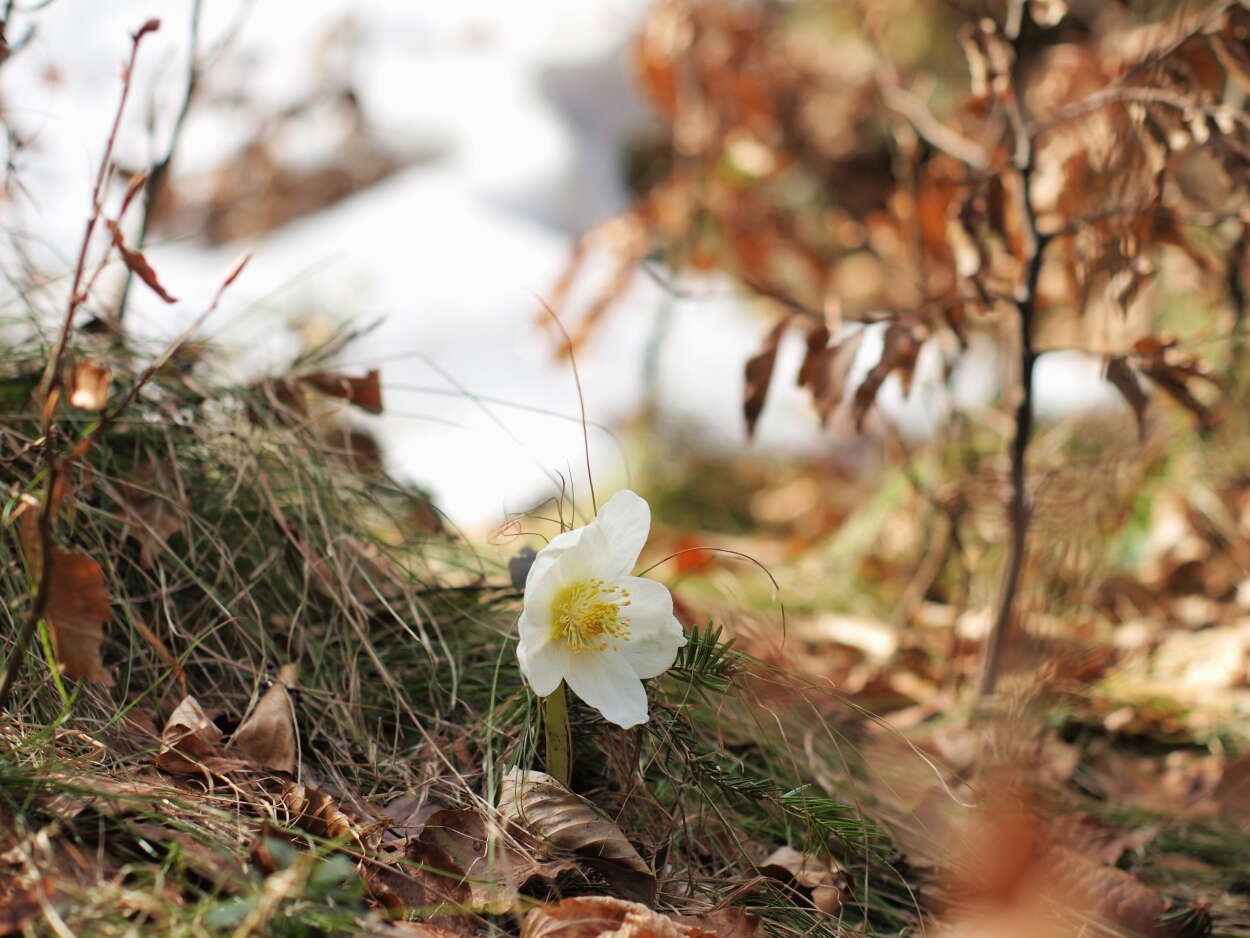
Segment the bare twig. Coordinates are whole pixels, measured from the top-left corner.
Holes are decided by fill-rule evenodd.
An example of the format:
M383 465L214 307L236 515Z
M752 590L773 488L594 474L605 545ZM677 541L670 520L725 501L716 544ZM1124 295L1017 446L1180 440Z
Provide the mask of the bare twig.
M75 313L85 300L83 281L91 240L102 213L103 192L111 171L111 157L130 90L139 47L144 36L159 29L159 20L149 19L133 35L130 55L123 77L121 96L100 163L92 193L92 203L77 261L65 315L57 340L40 381L38 397L43 403L42 425L47 473L45 494L38 521L40 548L38 582L29 613L12 651L0 689L0 710L4 709L31 639L47 605L52 573L52 531L56 508L54 495L57 482L69 469L75 456L62 462L55 454L55 438L51 428L57 403L52 395L58 394L63 380L62 366Z
M983 171L988 167L989 159L981 146L941 123L933 114L923 100L912 92L897 85L882 83L880 87L884 103L891 109L907 119L919 135L935 147L960 160L975 170Z
M1034 417L1032 390L1033 374L1037 356L1032 337L1038 284L1046 247L1051 238L1039 232L1030 186L1035 166L1035 141L1029 130L1023 104L1021 40L1025 14L1025 0L1013 0L1008 15L1006 34L1014 49L1010 88L1007 94L1007 113L1015 139L1013 163L1017 173L1023 233L1024 277L1013 298L1017 313L1019 336L1019 386L1010 459L1010 495L1006 511L1011 533L1007 566L1002 579L979 688L979 695L983 697L994 693L1000 673L1003 653L1011 630L1025 557L1031 511L1027 496L1026 458Z
M198 66L199 34L202 5L202 0L194 0L191 12L189 58L182 101L174 123L165 153L149 172L145 184L143 210L133 249L140 251L144 249L154 207L167 181L169 171L180 141L183 129L198 82L199 71ZM123 323L134 278L134 272L128 268L117 307L116 323L119 328Z
M89 250L93 235L102 213L104 187L111 175L113 151L131 88L134 69L141 41L144 36L159 29L159 19L149 19L133 35L130 56L124 72L120 99L100 162L92 193L92 203L75 267L66 313L55 345L39 385L39 399L46 401L49 394L61 383L61 368L75 314L87 297L82 288Z

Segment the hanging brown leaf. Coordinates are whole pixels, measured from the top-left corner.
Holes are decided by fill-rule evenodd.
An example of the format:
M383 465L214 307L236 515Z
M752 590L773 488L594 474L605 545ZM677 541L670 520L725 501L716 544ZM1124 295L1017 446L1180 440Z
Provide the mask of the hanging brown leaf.
M102 570L97 562L82 550L65 550L54 546L51 552L48 590L42 611L50 629L57 662L63 672L70 676L108 685L112 685L112 678L102 664L103 624L111 618L110 597Z
M807 353L799 374L799 385L808 389L812 395L813 403L822 422L827 424L843 399L846 380L864 337L864 329L859 329L831 347L819 342L819 335L809 334Z
M203 773L222 774L246 766L242 761L225 756L218 747L222 737L220 729L209 719L196 699L188 694L179 704L169 718L161 734L161 748L155 760L157 767L169 772L198 775Z
M303 376L299 379L324 395L341 399L370 413L379 414L383 412L383 405L379 369L372 369L364 377L354 377L326 372L319 372Z
M869 372L856 390L852 410L856 430L862 432L864 419L874 403L883 383L891 373L898 372L905 396L910 390L911 380L921 343L912 327L904 323L895 322L888 325L883 341L883 347L880 359Z
M562 900L558 905L535 908L525 917L520 938L605 938L609 936L636 938L716 938L717 933L680 922L655 912L643 905L605 896L587 896Z
M264 768L294 774L297 760L297 742L293 703L286 683L280 679L269 688L232 736L230 747Z
M647 902L655 900L656 875L616 825L602 815L585 799L571 792L552 777L544 773L513 768L502 780L499 811L505 821L513 821L550 845L578 854L624 895Z
M756 423L764 407L776 359L780 340L793 317L786 316L774 326L767 335L760 351L747 361L744 369L745 383L743 411L748 437L753 436Z
M1146 432L1145 415L1149 400L1125 356L1116 356L1105 359L1105 377L1121 394L1134 413L1138 430L1139 440L1144 441Z
M84 360L74 368L70 380L69 403L73 406L87 411L98 412L104 409L108 400L111 382L111 373L108 368Z
M1200 380L1218 389L1222 385L1204 361L1179 349L1174 336L1147 336L1133 344L1133 362L1137 368L1184 408L1194 415L1203 431L1209 430L1212 425L1210 407L1198 398L1190 388L1191 381Z
M110 219L105 220L112 235L113 243L121 255L128 269L137 276L166 303L174 303L178 300L169 294L161 284L155 271L141 252L130 248L125 244L124 239L118 224Z

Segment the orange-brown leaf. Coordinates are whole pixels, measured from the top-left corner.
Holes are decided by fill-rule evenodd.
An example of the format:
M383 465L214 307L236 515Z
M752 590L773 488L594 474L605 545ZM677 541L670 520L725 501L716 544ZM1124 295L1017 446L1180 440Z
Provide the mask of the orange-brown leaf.
M562 900L558 905L535 908L525 917L520 938L601 938L608 935L632 938L716 938L716 933L679 922L655 912L643 905L604 896L586 896Z
M142 253L127 246L117 223L110 220L105 220L112 235L114 245L119 252L129 270L137 276L166 303L172 303L177 302L176 298L170 295L161 284L155 271Z
M764 407L776 359L780 340L793 317L787 315L770 330L759 353L748 360L744 368L745 384L743 406L743 411L748 437L753 436L756 423Z
M381 414L383 409L379 369L372 369L364 377L354 377L326 372L319 372L304 376L301 380L324 395L341 399L370 413Z
M48 561L51 565L49 585L42 612L50 628L54 650L59 667L67 675L107 685L112 685L112 678L102 664L103 624L111 618L110 605L111 599L102 570L97 562L82 550L66 550L54 547Z
M103 410L107 403L111 382L111 373L108 368L88 361L82 361L75 367L71 376L69 402L73 406L87 411L98 412Z

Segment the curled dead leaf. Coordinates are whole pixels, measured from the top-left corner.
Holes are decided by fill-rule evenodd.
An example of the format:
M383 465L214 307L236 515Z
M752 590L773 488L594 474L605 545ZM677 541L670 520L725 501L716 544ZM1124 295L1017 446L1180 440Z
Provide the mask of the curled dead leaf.
M354 377L327 372L319 372L302 376L300 380L324 395L341 399L370 413L379 414L383 412L383 405L379 369L371 369L364 377Z
M262 696L255 707L235 731L230 742L230 747L264 768L294 774L297 760L297 739L293 704L286 684L281 681L274 683Z
M603 896L587 896L567 899L554 906L534 908L525 918L520 938L716 938L717 933L661 915L640 904Z
M105 408L109 395L111 383L111 373L108 368L88 361L77 363L71 374L69 384L69 403L73 406L87 411L98 412Z
M244 767L245 763L225 756L218 747L223 733L209 718L195 698L188 694L173 711L161 733L161 748L155 760L157 767L170 772L184 774L201 774L207 772L221 774Z
M514 768L502 779L499 806L500 817L516 824L552 846L575 853L625 895L646 902L654 901L656 890L656 876L616 824L604 817L589 801L570 791L548 774Z
M281 799L293 822L302 829L315 836L333 840L342 840L362 844L360 834L347 816L328 793L308 787L300 783L290 783L283 790Z
M115 245L128 269L137 276L166 303L177 302L176 298L170 295L161 284L155 271L142 253L127 246L118 224L110 219L105 220Z

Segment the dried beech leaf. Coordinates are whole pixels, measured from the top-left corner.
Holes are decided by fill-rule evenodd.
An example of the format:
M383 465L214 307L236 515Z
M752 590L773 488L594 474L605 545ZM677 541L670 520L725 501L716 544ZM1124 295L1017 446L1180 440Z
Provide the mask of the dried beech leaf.
M680 925L711 933L718 938L765 938L766 934L761 918L738 907L727 907L716 911L697 915L684 915L675 917L674 921Z
M793 317L787 316L777 323L767 335L760 351L747 361L744 369L745 385L743 405L743 411L748 437L753 436L756 423L764 407L775 363L780 340Z
M188 694L173 711L161 733L161 748L155 760L157 766L166 771L185 774L200 774L206 771L219 774L243 767L246 763L224 756L217 747L223 735L219 728L210 720L194 697Z
M716 933L663 916L640 904L603 896L587 896L567 899L554 906L534 908L526 917L522 926L521 938L716 938Z
M577 865L568 860L540 861L513 847L499 826L486 820L477 811L457 809L440 809L429 815L418 839L421 843L438 847L449 857L469 888L470 904L473 909L500 915L513 910L517 903L520 888L536 876L551 881L562 872L575 870Z
M512 821L551 845L576 853L611 883L622 894L647 902L654 901L656 889L655 874L616 825L602 815L585 799L571 792L546 773L513 769L502 779L499 810L505 821Z
M267 690L251 713L236 730L231 738L230 747L264 768L294 774L296 766L297 743L293 704L285 683L277 682Z
M117 223L109 219L106 223L112 235L113 243L121 255L128 269L136 275L166 303L172 303L177 302L176 298L170 295L161 284L155 271L141 252L130 248L125 244L123 236Z
M912 328L902 323L891 323L886 330L880 359L867 374L856 391L852 409L856 430L862 432L864 420L886 378L893 372L898 371L905 395L910 391L911 379L921 344Z
M847 377L864 337L864 332L861 328L833 346L824 347L818 344L810 333L806 357L800 372L800 385L807 388L812 395L814 405L823 423L828 423L842 401Z
M296 825L315 836L333 840L343 840L361 844L360 836L352 822L328 793L297 783L290 783L282 790L282 802Z
M758 868L760 875L785 881L792 881L802 888L811 889L827 886L838 886L842 877L842 870L830 857L819 857L812 854L800 852L788 846L784 846L773 852Z
M84 360L73 369L70 381L69 402L74 407L93 412L98 412L104 409L108 400L111 382L111 373L108 368Z
M1106 378L1121 394L1134 413L1138 429L1139 439L1144 440L1146 431L1145 416L1149 400L1124 356L1106 358L1104 374Z
M50 560L51 567L48 591L42 613L49 625L56 657L61 670L70 676L108 685L112 685L112 679L102 662L103 624L111 618L110 597L102 570L97 562L82 550L67 550L53 547Z
M372 369L363 377L353 377L327 372L320 372L302 376L300 380L325 395L341 399L370 413L379 414L383 412L383 408L379 369Z

